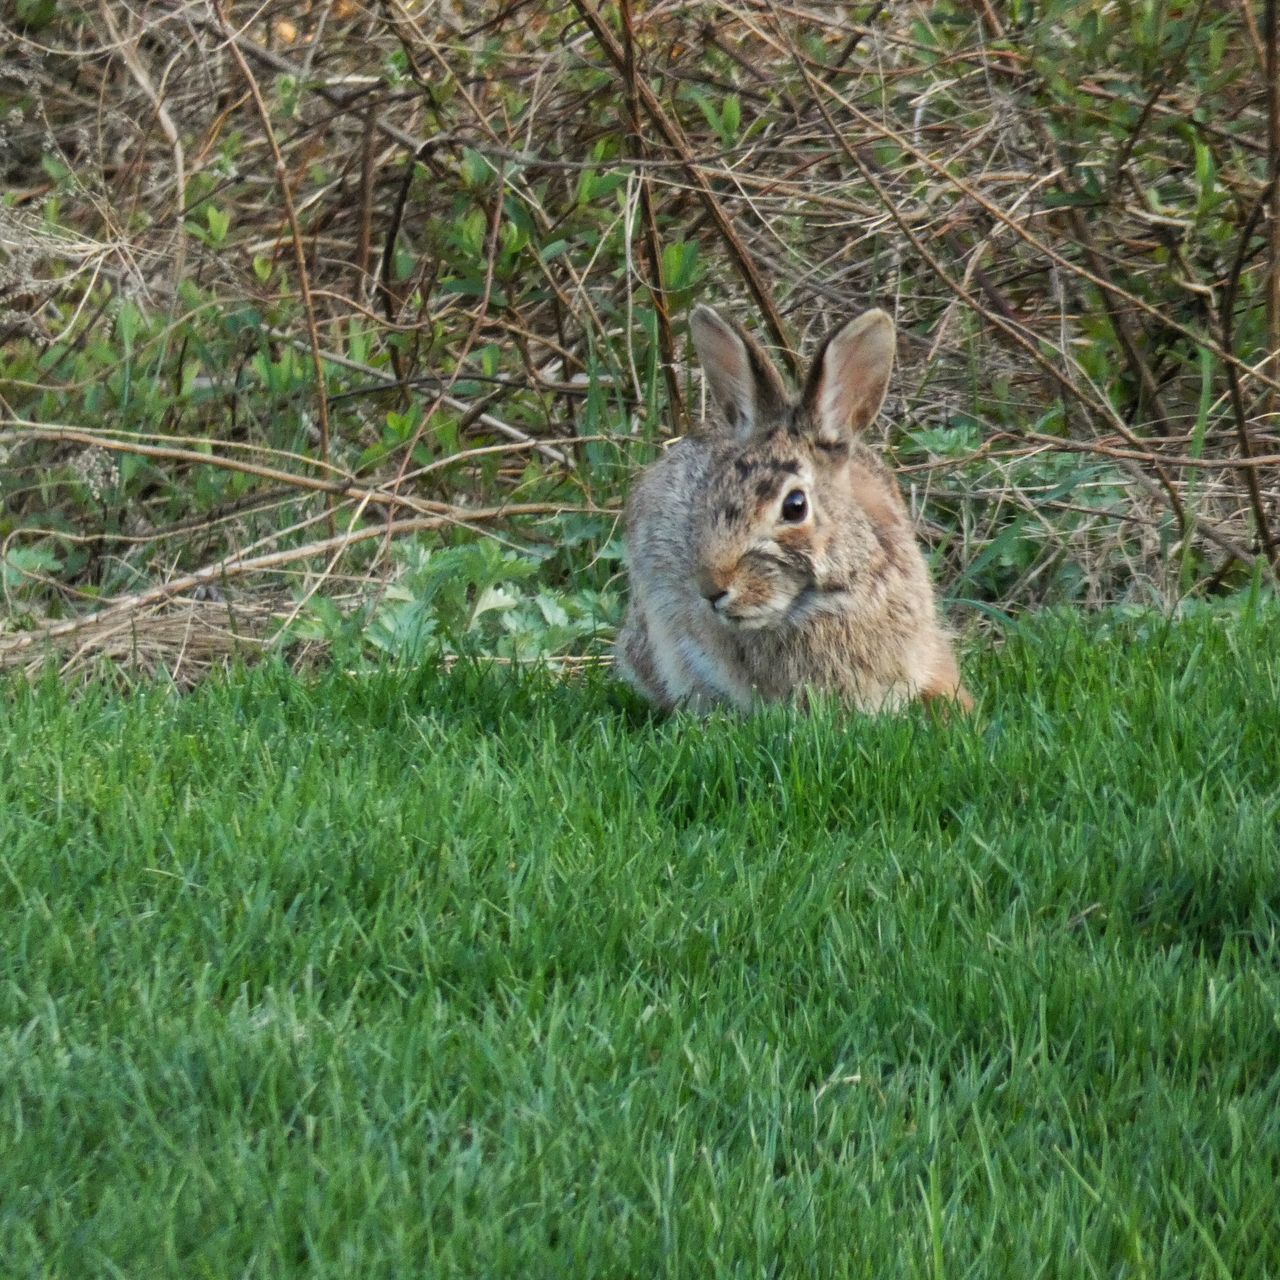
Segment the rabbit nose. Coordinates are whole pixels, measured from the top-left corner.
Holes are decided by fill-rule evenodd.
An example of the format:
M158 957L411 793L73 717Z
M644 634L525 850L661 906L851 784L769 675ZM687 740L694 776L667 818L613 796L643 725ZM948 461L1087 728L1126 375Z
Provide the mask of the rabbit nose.
M711 608L718 610L728 597L728 590L719 584L716 574L705 571L698 574L698 589Z
M699 572L698 579L698 585L700 593L714 608L728 595L728 591L721 586L719 576L709 570L704 569Z

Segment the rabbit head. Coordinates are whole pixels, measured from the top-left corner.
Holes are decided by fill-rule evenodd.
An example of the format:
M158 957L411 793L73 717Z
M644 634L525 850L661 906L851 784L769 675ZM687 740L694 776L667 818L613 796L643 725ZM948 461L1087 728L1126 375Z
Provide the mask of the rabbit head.
M731 629L752 630L796 625L819 613L846 611L851 593L866 589L868 577L891 565L901 538L909 539L892 479L856 439L878 414L887 389L894 357L894 326L884 311L869 311L835 331L816 354L800 397L791 398L772 364L749 334L703 305L690 318L693 337L719 421L711 427L706 483L692 521L691 555L698 589L718 619Z

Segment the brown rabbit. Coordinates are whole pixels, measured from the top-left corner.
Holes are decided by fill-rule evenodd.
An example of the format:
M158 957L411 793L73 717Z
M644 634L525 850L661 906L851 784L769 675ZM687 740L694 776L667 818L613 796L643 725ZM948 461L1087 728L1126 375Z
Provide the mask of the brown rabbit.
M756 703L805 698L807 691L829 692L863 712L898 708L913 698L948 700L967 710L973 702L960 680L950 636L941 623L927 567L895 478L859 438L881 408L893 365L895 329L883 311L870 310L829 335L816 356L800 397L790 395L775 368L751 335L704 305L691 314L691 331L713 400L723 420L673 445L639 476L626 512L632 602L617 644L622 671L642 693L661 706L704 710L723 703L749 710Z

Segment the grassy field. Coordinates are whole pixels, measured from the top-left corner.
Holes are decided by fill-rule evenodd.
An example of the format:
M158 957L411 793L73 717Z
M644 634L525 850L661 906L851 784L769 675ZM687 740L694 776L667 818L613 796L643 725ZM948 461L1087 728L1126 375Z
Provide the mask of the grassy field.
M1280 1275L1276 1188L1280 1157L1280 755L1275 613L1036 625L974 655L967 674L983 705L971 724L770 714L750 722L657 720L604 679L565 684L497 672L297 678L270 668L219 680L188 696L7 686L0 707L0 1265L5 1276L608 1276L1247 1277Z

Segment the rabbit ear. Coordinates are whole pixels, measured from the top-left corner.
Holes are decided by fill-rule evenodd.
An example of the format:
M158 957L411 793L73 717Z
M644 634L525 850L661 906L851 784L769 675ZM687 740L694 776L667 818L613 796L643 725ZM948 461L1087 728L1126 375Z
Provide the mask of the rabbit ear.
M781 416L788 406L787 392L773 364L752 336L705 305L698 305L691 315L690 326L696 350L713 398L731 429L742 438L748 437L763 423Z
M802 409L815 431L819 445L837 445L846 443L874 420L886 395L895 353L895 329L892 319L884 312L877 309L866 312L832 333L814 360L802 400Z

